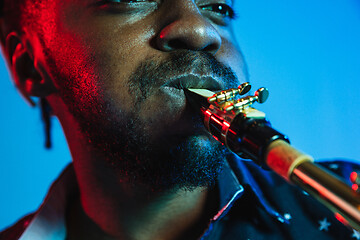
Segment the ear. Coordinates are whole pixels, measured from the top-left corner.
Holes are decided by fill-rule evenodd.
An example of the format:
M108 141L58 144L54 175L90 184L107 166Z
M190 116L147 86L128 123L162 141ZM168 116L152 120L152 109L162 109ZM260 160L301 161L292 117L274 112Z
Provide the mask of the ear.
M55 87L49 77L43 77L45 72L38 65L34 59L32 52L31 46L24 43L21 39L17 33L13 32L7 35L5 43L4 49L8 59L9 65L13 75L14 82L23 97L27 100L30 105L34 106L35 104L31 97L45 97L49 95L55 91Z

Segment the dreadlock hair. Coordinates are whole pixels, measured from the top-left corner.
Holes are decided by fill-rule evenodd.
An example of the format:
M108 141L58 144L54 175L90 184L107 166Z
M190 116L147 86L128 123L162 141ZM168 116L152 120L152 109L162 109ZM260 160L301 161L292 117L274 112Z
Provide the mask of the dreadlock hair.
M46 149L50 149L52 147L51 134L51 125L52 127L51 121L52 111L51 107L48 102L45 98L40 98L40 105L42 120L44 125L45 141L45 147Z
M0 21L4 21L12 24L12 30L16 29L20 29L21 25L21 8L24 4L26 0L0 0ZM51 107L48 102L45 98L40 98L39 104L41 115L42 120L44 125L45 143L45 148L49 150L52 146L51 135L51 125L52 127L51 121L52 111ZM2 36L1 38L1 43L4 44L5 40ZM5 34L0 34L3 36Z

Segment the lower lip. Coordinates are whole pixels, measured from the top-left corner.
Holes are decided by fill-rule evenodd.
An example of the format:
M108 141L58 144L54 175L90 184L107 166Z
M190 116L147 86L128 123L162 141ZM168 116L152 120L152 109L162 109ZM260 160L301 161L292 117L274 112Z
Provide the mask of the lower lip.
M182 90L184 89L179 89L172 87L167 86L163 86L159 89L163 92L168 95L169 95L169 97L173 99L177 99L177 101L181 101L185 103L186 100L184 91Z
M198 121L193 118L195 116L194 112L186 112L185 110L187 102L185 94L183 89L176 88L167 86L160 87L160 92L165 95L163 99L166 105L170 105L169 109L173 109L168 112L171 116L172 119L176 119L176 125L177 123L175 130L172 125L170 132L174 132L180 136L187 137L194 134L196 132L201 135L205 134L205 129L203 129L202 124L200 126Z

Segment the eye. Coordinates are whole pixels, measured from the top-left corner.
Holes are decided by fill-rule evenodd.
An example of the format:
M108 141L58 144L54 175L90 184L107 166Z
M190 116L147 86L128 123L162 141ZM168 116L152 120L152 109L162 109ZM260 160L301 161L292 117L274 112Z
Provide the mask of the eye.
M220 4L212 4L206 5L201 7L202 10L210 11L220 15L227 18L233 19L235 18L235 14L233 8L226 4L222 4L218 3Z

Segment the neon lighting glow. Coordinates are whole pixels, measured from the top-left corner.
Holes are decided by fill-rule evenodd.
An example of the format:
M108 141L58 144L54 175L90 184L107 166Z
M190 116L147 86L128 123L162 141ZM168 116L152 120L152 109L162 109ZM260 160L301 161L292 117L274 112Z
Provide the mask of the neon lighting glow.
M341 215L339 213L335 213L335 218L343 224L346 225L348 225L348 221Z
M358 177L358 173L357 172L353 172L350 174L350 178L351 182L355 183Z

